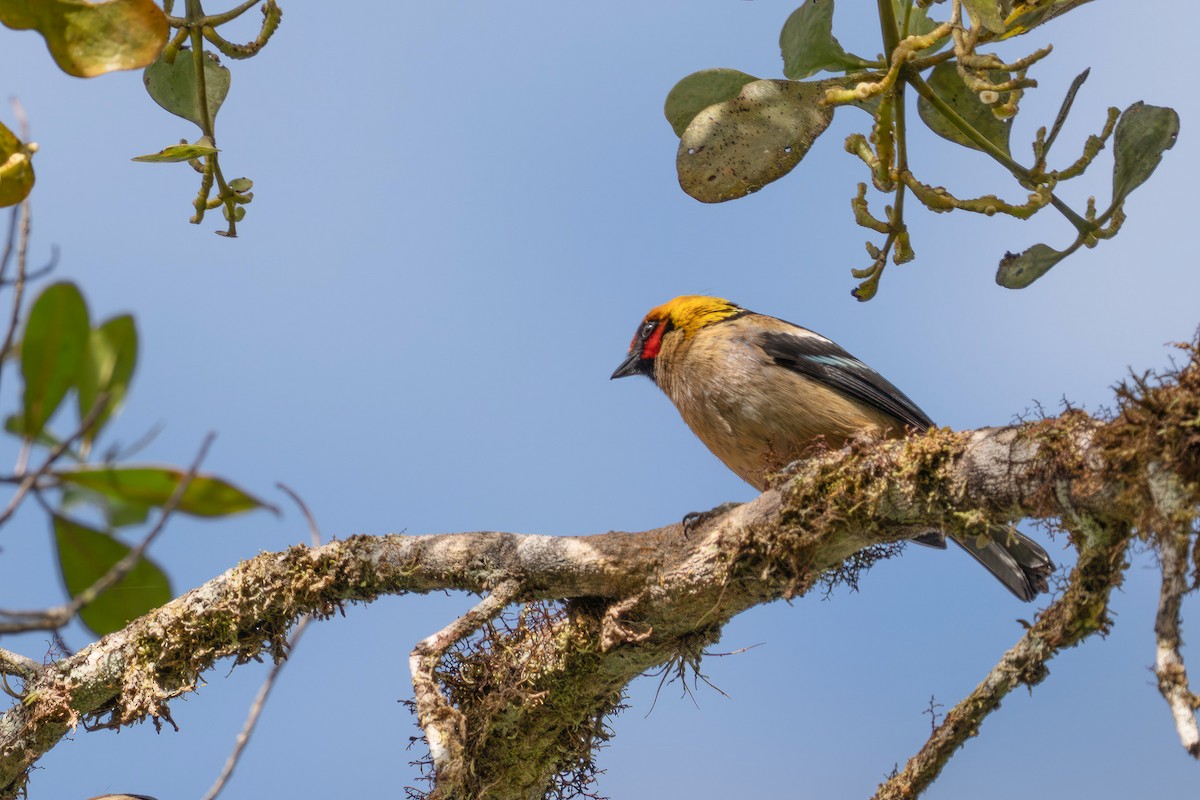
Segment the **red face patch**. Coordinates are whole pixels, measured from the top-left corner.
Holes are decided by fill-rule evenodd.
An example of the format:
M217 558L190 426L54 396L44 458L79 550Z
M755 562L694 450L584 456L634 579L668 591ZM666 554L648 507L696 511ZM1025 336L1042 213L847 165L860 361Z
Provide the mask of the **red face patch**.
M652 359L656 357L661 347L662 340L666 327L665 321L660 321L646 339L642 349L641 356L642 359Z

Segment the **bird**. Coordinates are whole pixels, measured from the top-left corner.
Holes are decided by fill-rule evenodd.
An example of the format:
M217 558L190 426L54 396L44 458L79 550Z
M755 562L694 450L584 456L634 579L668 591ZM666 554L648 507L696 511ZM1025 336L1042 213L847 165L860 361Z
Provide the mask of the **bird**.
M934 428L934 422L896 386L831 340L799 325L747 310L725 299L685 294L650 310L636 329L627 356L612 374L612 379L640 375L650 378L670 399L691 431L730 469L761 492L767 490L770 477L820 444L837 449L864 432L895 437ZM1047 579L1055 567L1047 552L1030 538L1008 526L993 526L984 535L950 539L974 557L1017 597L1026 602L1049 589ZM944 548L946 536L938 531L915 537L919 543Z

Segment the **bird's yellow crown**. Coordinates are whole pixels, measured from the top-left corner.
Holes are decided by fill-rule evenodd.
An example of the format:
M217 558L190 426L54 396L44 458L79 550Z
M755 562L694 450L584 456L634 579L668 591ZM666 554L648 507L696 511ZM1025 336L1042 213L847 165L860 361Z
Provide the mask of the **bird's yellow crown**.
M683 332L688 338L706 326L746 313L744 309L725 299L709 296L687 295L677 297L651 310L647 315L646 319L668 320L672 327Z

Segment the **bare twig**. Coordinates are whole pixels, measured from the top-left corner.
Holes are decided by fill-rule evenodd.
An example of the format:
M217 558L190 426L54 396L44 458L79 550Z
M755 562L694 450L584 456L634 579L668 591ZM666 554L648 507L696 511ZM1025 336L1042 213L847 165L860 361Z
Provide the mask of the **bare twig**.
M904 769L880 785L872 800L914 800L929 786L956 751L978 733L984 719L999 706L1005 696L1020 685L1034 686L1048 675L1046 665L1060 650L1074 645L1093 634L1107 629L1107 602L1111 590L1120 583L1123 557L1129 541L1128 531L1114 532L1107 546L1085 551L1071 576L1070 585L1064 595L1049 606L1016 645L1008 651L975 690L948 712L919 752L910 759Z
M217 779L202 800L215 800L227 785L255 729L266 702L283 667L288 662L284 660L275 663L260 688L251 706L246 720L235 741L234 747ZM295 648L312 618L306 615L297 622L288 641L289 653Z
M267 676L253 702L243 727L235 741L234 747L223 768L221 773L202 800L215 800L227 785L255 729L271 691L286 661L277 661ZM322 538L319 528L311 512L300 496L292 489L284 484L278 482L277 487L286 493L297 504L308 523L313 547L320 547ZM311 620L311 615L305 615L297 622L289 639L287 649L290 656Z
M3 342L0 346L0 365L6 359L12 347L19 321L19 316L24 294L26 279L28 245L31 229L31 219L30 202L27 197L20 205L20 222L17 238L16 276L13 280L13 289L14 293L9 322ZM14 208L14 218L17 213ZM5 255L7 262L7 251Z
M931 735L936 733L938 723L940 715L938 709L944 708L944 705L936 702L936 696L931 694L927 708L922 713L929 715L930 721Z
M284 492L297 504L305 518L309 526L310 540L313 547L319 547L322 543L322 535L314 517L309 508L297 492L288 486L282 483L276 483L277 488Z
M68 645L60 630L52 630L50 634L55 650L61 657L68 657L74 655L75 650Z
M123 448L113 449L106 452L104 459L107 462L111 461L126 460L131 458L154 441L165 427L162 422L158 422L153 425L140 437L133 443Z
M141 559L150 545L165 528L167 522L182 500L216 435L210 433L205 438L192 464L161 508L158 520L142 541L85 590L74 597L70 602L43 612L0 624L0 633L36 630L55 630L65 625L84 607L125 578ZM102 408L106 400L103 396L96 404L96 408Z
M98 397L92 408L76 430L68 437L53 447L39 468L32 472L26 472L4 511L0 515L0 526L3 526L14 513L29 492L51 469L66 452L93 427L106 405L109 397L109 392L103 392Z
M7 271L17 240L17 223L21 214L20 205L13 207L9 215L9 225L3 250L0 254L0 286L4 285L7 279Z

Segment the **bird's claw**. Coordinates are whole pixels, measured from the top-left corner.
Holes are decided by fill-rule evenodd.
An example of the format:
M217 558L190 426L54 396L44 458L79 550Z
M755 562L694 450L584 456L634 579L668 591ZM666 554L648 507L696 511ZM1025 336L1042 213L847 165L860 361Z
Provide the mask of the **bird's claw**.
M684 516L681 522L684 538L688 537L692 533L702 527L708 522L741 505L741 503L733 502L727 502L707 511L699 512L690 512Z

